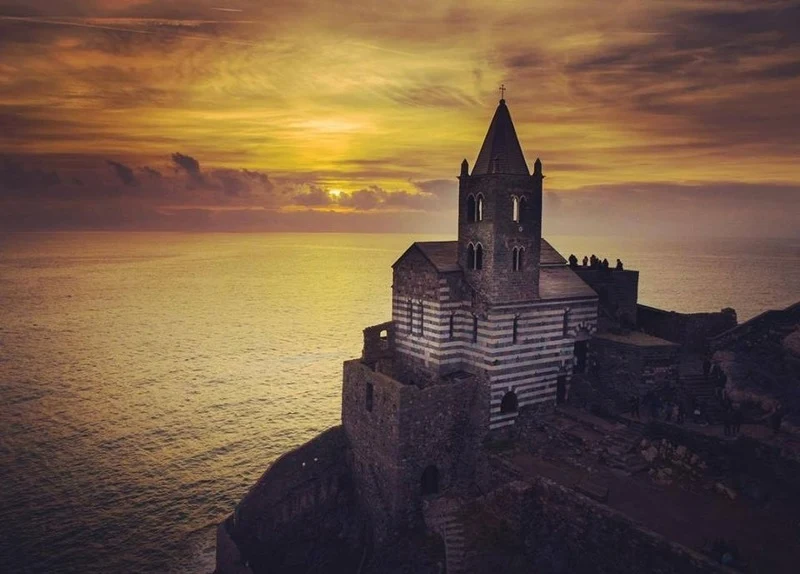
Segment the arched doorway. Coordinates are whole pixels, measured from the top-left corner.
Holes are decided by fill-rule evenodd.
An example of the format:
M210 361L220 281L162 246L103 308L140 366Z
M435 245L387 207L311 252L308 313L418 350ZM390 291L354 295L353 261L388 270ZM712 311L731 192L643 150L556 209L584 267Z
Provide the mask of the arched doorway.
M513 391L509 391L502 398L500 407L501 409L501 414L505 414L510 413L517 412L518 408L518 400L517 396Z
M439 473L437 467L434 465L430 465L425 468L422 474L420 485L421 485L421 495L424 496L438 494L439 490Z

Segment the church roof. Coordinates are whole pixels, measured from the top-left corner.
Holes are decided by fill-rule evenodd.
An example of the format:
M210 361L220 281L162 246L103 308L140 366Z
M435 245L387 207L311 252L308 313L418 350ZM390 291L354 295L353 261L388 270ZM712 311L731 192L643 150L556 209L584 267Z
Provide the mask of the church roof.
M415 242L409 249L416 247L428 259L438 272L451 272L460 270L458 263L458 241L434 241L432 242ZM566 265L566 259L543 238L541 242L540 265L543 266ZM404 257L402 255L398 261Z
M526 175L530 175L527 166L505 99L501 99L494 115L472 171L472 175L482 175L494 173Z
M436 241L434 242L415 242L414 245L418 247L425 257L433 264L437 271L442 272L446 272L459 271L457 251L458 241Z

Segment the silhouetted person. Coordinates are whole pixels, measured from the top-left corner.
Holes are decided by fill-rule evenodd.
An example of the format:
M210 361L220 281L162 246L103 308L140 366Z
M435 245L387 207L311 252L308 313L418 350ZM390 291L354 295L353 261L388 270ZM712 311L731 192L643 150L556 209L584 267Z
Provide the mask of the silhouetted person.
M743 421L743 414L740 408L736 407L732 413L732 431L734 435L738 435L741 429L741 425Z
M616 259L616 264L615 269L618 270L623 270L623 264L619 258Z
M569 265L572 267L576 267L578 262L578 261L577 257L573 254L571 254L568 259L569 261Z
M593 269L597 268L598 264L598 259L593 253L590 257L590 267Z
M609 263L606 257L602 261L602 265L603 269L608 270L609 268Z
M588 261L589 261L587 256L584 256L582 261L582 265L585 267L589 266L588 265Z

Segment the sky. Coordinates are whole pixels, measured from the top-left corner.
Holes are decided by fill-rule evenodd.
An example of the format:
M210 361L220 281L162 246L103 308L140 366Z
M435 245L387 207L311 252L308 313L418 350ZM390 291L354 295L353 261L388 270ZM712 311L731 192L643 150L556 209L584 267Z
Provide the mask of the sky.
M540 156L545 172L544 223L545 233L800 237L800 2L777 0L627 0L589 2L569 0L456 0L0 0L0 230L373 231L456 233L457 179L462 158L473 164L497 103L501 83L529 166Z

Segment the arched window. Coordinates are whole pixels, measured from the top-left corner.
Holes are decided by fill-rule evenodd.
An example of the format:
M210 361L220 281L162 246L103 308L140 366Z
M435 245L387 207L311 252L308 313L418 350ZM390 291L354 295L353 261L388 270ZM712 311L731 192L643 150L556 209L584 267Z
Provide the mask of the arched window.
M473 343L477 342L478 336L478 319L477 315L473 315L473 320L472 341Z
M518 326L519 316L515 315L513 319L512 326L512 343L515 344L518 342Z
M482 221L484 214L484 200L483 195L479 194L476 199L476 221Z
M503 397L501 401L500 412L504 414L517 412L518 408L518 400L517 395L512 391L508 391Z
M512 271L519 271L522 269L523 257L524 248L520 247L514 247L512 250Z
M512 221L516 222L520 222L520 201L518 197L512 194Z
M483 254L483 250L482 246L479 242L475 247L475 264L474 268L477 270L481 270L482 268Z
M475 198L470 194L467 199L467 222L476 222L476 205Z
M569 308L568 308L564 310L563 325L563 336L566 337L568 336L569 321L571 312Z
M452 339L454 338L455 315L453 311L450 315L449 322L449 338Z
M438 470L435 465L430 465L424 469L421 477L420 486L420 491L422 496L437 494L439 490L439 475Z
M467 249L467 268L470 270L475 269L475 249L472 243L469 243Z

